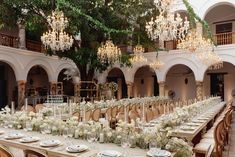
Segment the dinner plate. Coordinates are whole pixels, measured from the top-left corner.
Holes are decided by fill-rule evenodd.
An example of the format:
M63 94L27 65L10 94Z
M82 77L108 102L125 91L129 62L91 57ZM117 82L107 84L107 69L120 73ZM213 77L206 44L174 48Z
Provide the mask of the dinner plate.
M152 148L154 149L152 149L147 152L147 156L152 157L170 157L171 155L172 154L168 151L159 149Z
M51 147L56 146L61 144L62 143L58 140L45 140L47 141L42 141L40 144L40 146L45 147Z
M24 143L28 143L35 142L39 141L41 139L39 137L35 137L29 136L30 137L25 137L21 139L20 138L20 142Z
M120 152L113 150L104 150L106 151L102 151L97 154L98 156L99 157L120 157L122 154Z
M2 130L0 130L0 135L6 133Z
M195 130L196 128L197 127L187 126L181 126L180 129L183 130L187 131L190 130Z
M77 153L82 152L88 150L88 146L86 145L82 145L76 144L78 145L71 145L67 147L66 146L66 151L72 153Z
M24 137L24 135L20 133L12 133L7 135L3 138L10 140L13 139L18 139Z

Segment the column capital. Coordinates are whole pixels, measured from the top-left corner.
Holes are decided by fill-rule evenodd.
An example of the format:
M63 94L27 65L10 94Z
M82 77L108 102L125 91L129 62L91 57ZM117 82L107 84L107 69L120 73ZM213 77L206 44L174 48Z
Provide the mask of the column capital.
M158 82L159 86L165 85L167 83L165 81L162 81Z
M135 84L133 82L127 81L126 80L126 85L129 86L133 86Z

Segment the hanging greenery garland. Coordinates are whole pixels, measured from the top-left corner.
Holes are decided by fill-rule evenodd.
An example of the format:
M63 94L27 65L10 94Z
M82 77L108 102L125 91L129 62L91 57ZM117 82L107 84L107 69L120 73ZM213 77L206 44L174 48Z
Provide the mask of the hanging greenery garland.
M94 24L94 26L104 31L105 32L109 33L107 34L113 33L117 33L130 34L133 32L129 30L119 30L111 28L109 28L99 21L88 15L83 12L82 11L82 10L71 5L68 1L64 0L57 0L57 5L58 9L62 8L66 8L65 7L70 9L79 15L83 16L88 21L89 21Z
M183 0L183 2L185 5L187 9L189 16L190 20L190 24L192 28L195 28L196 26L196 20L202 24L204 29L205 29L206 33L208 38L212 40L210 41L213 41L212 34L208 24L205 20L203 20L197 15L192 7L188 1L189 0Z

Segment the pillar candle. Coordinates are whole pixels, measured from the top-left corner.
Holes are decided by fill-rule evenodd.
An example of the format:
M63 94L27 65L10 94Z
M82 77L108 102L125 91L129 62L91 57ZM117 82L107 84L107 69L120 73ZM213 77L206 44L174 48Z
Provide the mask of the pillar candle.
M28 100L29 99L25 98L25 110L27 113L28 105Z
M85 120L86 116L85 104L84 103L83 110L83 122L87 121Z
M72 101L70 99L69 101L69 114L72 115L72 107L71 104L72 106Z
M13 100L11 103L11 114L14 114L15 110L15 105Z
M127 107L128 106L124 105L124 110L125 122L127 122Z
M141 121L145 121L145 107L143 102L142 106L143 108L142 112L143 110L143 115L142 113L143 117L142 116L143 120Z

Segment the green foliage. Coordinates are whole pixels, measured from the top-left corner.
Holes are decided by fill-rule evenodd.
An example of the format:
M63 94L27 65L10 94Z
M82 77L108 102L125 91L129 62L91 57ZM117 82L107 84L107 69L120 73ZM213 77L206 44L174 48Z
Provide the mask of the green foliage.
M185 5L187 9L190 20L190 22L191 28L195 28L196 26L196 20L202 24L204 29L205 29L206 33L208 38L212 40L210 41L213 41L212 34L209 27L208 23L204 20L201 19L194 11L194 10L188 1L189 0L183 0L183 2Z

